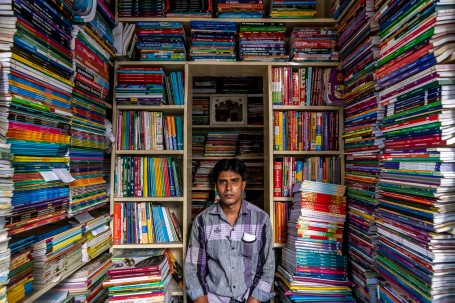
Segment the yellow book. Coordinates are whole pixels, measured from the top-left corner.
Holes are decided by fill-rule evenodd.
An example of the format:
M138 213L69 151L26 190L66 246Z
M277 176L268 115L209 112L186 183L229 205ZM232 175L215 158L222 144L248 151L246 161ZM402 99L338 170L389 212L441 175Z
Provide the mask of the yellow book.
M154 159L153 157L154 163L154 177L156 189L156 196L162 196L162 179L161 162L159 158L155 157Z
M150 203L146 203L146 215L148 231L148 235L149 243L153 243L155 242L154 229L152 211L152 204Z
M146 204L148 203L144 202L146 203L140 203L141 213L141 226L142 230L141 239L141 243L150 243L148 237L148 227L146 213Z
M148 157L144 157L143 160L143 168L142 166L143 174L143 197L149 197L148 178Z

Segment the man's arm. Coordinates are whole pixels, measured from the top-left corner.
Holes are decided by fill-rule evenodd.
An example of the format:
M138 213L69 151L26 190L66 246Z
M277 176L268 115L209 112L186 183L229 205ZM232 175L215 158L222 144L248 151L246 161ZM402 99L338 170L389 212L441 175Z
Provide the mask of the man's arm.
M208 295L208 287L205 278L207 270L206 257L206 247L205 230L204 232L202 217L199 216L194 220L191 232L186 258L184 269L184 279L188 296L196 303L208 303L207 293Z
M275 258L273 248L273 237L271 225L269 217L263 225L262 236L262 242L263 244L260 250L255 278L254 278L252 287L250 289L250 295L246 303L265 302L271 299L275 295L271 291L275 270Z

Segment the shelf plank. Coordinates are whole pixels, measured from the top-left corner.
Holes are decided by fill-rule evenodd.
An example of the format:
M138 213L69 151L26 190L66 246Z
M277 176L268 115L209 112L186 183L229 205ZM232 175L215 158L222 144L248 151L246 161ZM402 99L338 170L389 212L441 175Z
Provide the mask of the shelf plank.
M194 66L203 66L207 67L208 65L213 66L235 66L239 67L246 66L266 67L270 65L278 67L281 66L285 66L306 67L310 66L315 67L339 67L341 62L295 62L291 61L287 62L273 62L263 61L259 62L243 61L219 62L213 61L182 61L178 63L174 61L122 61L118 60L118 66L161 66L169 68L170 67L174 67L174 68L182 66L182 69L185 65ZM206 94L196 94L199 95L208 95Z
M113 199L115 203L116 202L183 202L185 198L181 197L124 197L120 198L118 197Z
M205 125L192 125L192 128L195 129L221 129L219 128L227 129L263 129L264 127L264 125L248 125L244 126L240 125L222 125L224 126L219 125L215 126Z
M275 202L289 202L293 201L293 197L274 197L273 200Z
M116 155L149 155L166 156L170 156L183 155L183 150L116 150Z
M170 112L183 113L184 111L184 106L182 105L155 105L157 106L149 105L145 105L136 104L132 105L117 105L117 110L124 110L137 111L142 110L153 111Z
M276 156L340 156L344 154L342 151L273 151L273 155Z
M112 250L119 249L151 249L170 248L183 248L183 243L181 242L168 242L164 243L160 242L161 243L143 244L117 244L112 246Z
M219 160L227 157L224 156L216 157L195 156L190 159L195 160ZM247 160L256 160L261 161L265 158L262 157L254 156L237 156L235 157L244 161Z
M292 110L305 111L336 111L340 110L341 106L305 106L285 105L274 105L273 108L274 111L288 111Z
M264 187L253 187L251 188L247 186L245 189L245 191L259 191L264 190ZM192 188L192 191L212 191L215 189L213 188Z
M285 247L285 243L274 243L274 248L284 248Z

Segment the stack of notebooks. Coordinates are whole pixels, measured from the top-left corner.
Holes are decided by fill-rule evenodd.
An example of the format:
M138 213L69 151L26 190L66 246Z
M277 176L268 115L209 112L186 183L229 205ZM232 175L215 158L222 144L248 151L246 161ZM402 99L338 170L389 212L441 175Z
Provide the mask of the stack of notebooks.
M180 17L201 18L205 17L208 18L212 17L213 5L212 0L193 0L189 1L185 0L166 0L166 6L165 13L167 17Z
M377 74L377 86L381 103L386 109L381 129L384 135L383 168L380 175L379 187L378 236L379 241L376 266L383 281L379 286L379 301L384 302L406 298L411 301L426 302L449 302L455 299L455 238L454 231L455 171L454 162L455 124L454 95L455 74L453 34L455 23L455 12L451 1L428 1L408 2L378 1L375 19L379 22L381 43Z
M131 105L135 104L144 105L184 105L183 73L179 71L171 72L167 76L161 67L122 67L117 69L117 76L116 97L117 104L122 105Z
M300 0L296 1L276 0L272 0L270 10L270 17L273 18L313 18L317 15L316 4L317 1L312 1Z
M284 35L286 29L284 23L266 23L262 22L252 23L245 23L241 22L239 30L239 59L242 61L288 61L289 57L286 53L285 46L285 39Z
M304 181L296 184L293 189L294 197L293 208L290 212L288 224L288 236L286 245L283 249L281 262L276 273L276 286L281 302L350 302L354 303L347 274L347 257L342 255L343 228L346 217L346 208L345 186L333 184L308 181Z
M111 216L104 211L96 212L98 211L92 211L93 217L90 213L86 213L81 219L81 216L76 217L77 222L70 222L75 225L80 224L84 225L85 242L82 246L82 262L88 262L96 258L101 254L107 250L112 246L112 231L110 227Z
M13 179L15 191L12 201L14 209L7 223L11 235L63 218L67 211L69 193L68 180L69 171L67 154L70 142L71 96L73 85L71 78L73 74L72 63L72 55L70 50L72 25L68 17L73 13L70 9L42 2L22 1L13 3L12 7L17 19L15 32L9 41L13 42L10 63L4 65L9 71L9 96L4 99L9 101L9 126L6 134L7 143L11 144L11 151L14 155L13 164L15 171ZM13 19L1 16L2 22Z
M234 157L237 153L237 144L238 140L239 132L235 131L210 131L207 135L204 150L204 157L211 157L230 158Z
M290 51L289 58L290 61L305 62L336 62L340 60L339 56L337 40L337 32L335 28L311 28L295 27L292 32L289 42L289 47Z
M377 209L377 188L380 170L380 153L383 147L383 136L379 128L383 115L384 110L379 102L375 88L376 81L376 62L379 56L379 38L377 34L378 24L373 19L373 1L369 0L362 5L349 1L334 1L332 8L334 16L339 20L339 39L342 67L345 75L344 80L345 103L344 146L346 153L346 166L345 183L348 187L347 191L348 211L348 246L350 271L350 278L355 284L353 289L355 297L361 302L376 302L376 288L377 274L374 267L375 253L377 246L377 228L374 215Z
M106 278L107 271L112 263L110 253L103 253L95 259L86 264L71 275L59 283L53 290L63 291L67 291L69 296L74 298L74 302L80 302L103 303L107 298L108 292L107 288L104 288L102 283Z
M262 0L241 1L219 0L216 1L217 5L217 14L218 18L262 18L264 15L264 6Z
M186 61L186 47L185 33L182 22L174 21L176 22L157 21L155 22L140 22L136 23L136 36L132 38L136 43L138 54L141 61Z
M118 9L117 7L119 17L163 17L165 8L165 1L163 0L119 0L118 3Z
M236 61L236 58L237 24L234 22L191 21L191 37L192 42L190 52L189 54L192 61L208 60L221 61Z
M118 250L112 258L113 266L107 271L108 279L102 284L109 289L109 295L108 302L116 302L122 300L129 300L138 299L147 300L147 302L170 302L172 294L169 285L172 275L171 263L167 254L162 250Z
M7 302L18 302L26 296L32 291L33 271L34 260L31 255L33 245L35 241L35 237L33 235L29 236L25 236L19 235L9 242L8 248L11 254L11 259L10 263L6 294L7 298Z
M49 224L40 228L40 235L36 236L36 240L33 246L32 256L34 261L33 276L33 288L39 290L53 283L58 282L61 277L74 271L83 265L82 258L82 245L85 241L84 233L84 229L81 224L74 226L64 222L56 224Z

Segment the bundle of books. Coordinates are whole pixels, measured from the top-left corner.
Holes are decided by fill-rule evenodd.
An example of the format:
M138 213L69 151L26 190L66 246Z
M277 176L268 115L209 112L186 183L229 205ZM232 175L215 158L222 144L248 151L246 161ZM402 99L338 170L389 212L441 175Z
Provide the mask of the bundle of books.
M170 264L171 265L168 255L161 250L117 250L112 258L112 267L107 271L108 279L103 282L103 286L108 288L109 294L108 302L130 302L135 299L147 300L147 302L170 302L171 296L171 289L169 285L172 275Z
M285 48L285 40L284 35L286 29L284 23L266 23L262 22L252 23L246 23L242 22L240 25L239 34L239 59L242 61L288 61L289 57L286 53Z
M136 35L132 38L135 42L139 57L141 61L186 61L186 37L182 22L175 21L175 22L158 21L154 22L136 22Z
M117 178L114 188L117 197L162 197L181 196L182 192L181 169L181 159L169 157L129 157L118 157L115 170Z
M295 27L292 32L289 42L289 47L290 51L289 56L289 61L320 62L336 62L340 60L337 41L337 30L334 28L311 28Z
M174 211L170 207L157 204L153 204L149 202L137 203L116 203L114 207L114 244L126 244L131 243L135 244L144 243L177 242L182 242L181 225Z
M167 17L195 17L200 18L204 17L208 18L212 17L213 9L213 5L212 0L192 0L188 1L184 0L170 1L172 0L166 0L165 13Z
M209 115L210 115L209 111L210 97L207 95L203 96L193 95L192 102L193 106L192 107L192 125L209 125Z
M8 62L2 63L9 77L8 96L2 91L2 99L9 102L7 141L11 146L11 152L15 155L13 159L15 193L12 199L14 209L7 223L10 234L16 234L22 231L61 219L65 216L68 205L69 190L68 185L68 159L67 155L70 142L71 96L73 85L71 78L73 72L70 48L72 24L67 17L72 13L71 9L41 2L23 1L11 4L16 17L1 17L2 21L15 26L14 34L7 39L8 43L13 43ZM14 23L12 18L17 18Z
M107 276L107 270L112 266L111 253L103 253L93 260L83 266L74 273L62 281L52 289L58 291L67 291L69 296L74 298L74 302L83 302L100 303L106 301L108 294L108 289L103 287L103 283Z
M385 138L385 147L382 157L384 164L380 174L379 189L378 234L379 240L376 266L383 281L379 285L379 298L381 302L406 298L411 301L428 302L452 301L455 296L453 278L455 274L454 199L455 171L454 167L455 117L453 88L455 83L455 63L453 37L453 30L455 23L455 13L452 2L442 1L424 1L396 3L389 1L376 2L377 12L375 18L379 23L381 41L377 75L377 86L381 103L385 108L386 115L383 120L381 129Z
M70 222L74 225L82 224L84 228L85 242L82 246L82 262L88 262L96 258L112 246L112 231L110 227L111 215L110 215L104 211L92 211L92 214L86 213L82 216L76 216L77 221Z
M85 242L83 226L81 224L74 226L65 222L61 222L40 227L40 235L36 236L36 240L33 246L32 256L34 261L33 270L33 289L42 289L47 286L58 281L58 278L73 272L83 265L82 258L82 252L81 245Z
M317 1L301 1L303 0L294 1L272 0L270 6L270 18L313 18L317 15L316 4Z
M250 125L264 125L264 117L263 94L259 93L254 93L252 94L248 94L247 97L247 124Z
M377 201L376 196L380 170L380 153L383 147L383 137L379 127L385 111L379 102L375 88L376 81L376 62L379 57L379 38L377 34L378 24L373 18L373 0L363 2L341 1L332 1L332 11L334 15L340 22L338 26L340 51L344 76L345 117L344 132L343 136L346 155L346 166L345 183L348 187L346 194L349 208L348 215L348 250L350 269L350 278L355 284L353 289L356 299L362 302L376 302L376 286L377 274L374 267L375 252L377 247L377 228L374 215L377 209Z
M217 80L220 77L216 78L218 77L202 76L204 77L193 77L193 93L196 94L202 94L217 93ZM207 108L209 108L209 104L207 102ZM209 102L209 99L206 101Z
M191 21L191 32L192 42L190 52L190 57L192 61L208 60L221 61L236 61L236 44L238 32L237 31L237 24L234 22L224 22L202 21Z
M11 259L9 267L9 271L7 283L7 289L4 295L7 297L7 302L17 302L24 298L28 294L32 291L32 282L33 278L32 274L34 261L31 255L32 250L32 246L35 241L35 237L33 235L29 236L24 236L21 235L17 236L9 242L8 247L11 255Z
M119 17L163 17L165 8L165 0L119 0L117 9Z
M227 157L234 157L237 152L237 144L238 140L239 132L235 131L210 131L207 135L204 150L204 157L218 157L222 158Z
M213 185L211 177L211 172L213 168L217 161L213 160L200 160L196 161L193 161L192 174L192 188L198 190L213 190L212 184Z
M264 140L263 134L255 132L245 132L238 135L238 146L237 151L238 149L237 156L255 157L259 157L263 156ZM250 177L250 172L248 174Z
M281 264L278 268L276 275L277 288L281 302L354 302L347 274L347 257L342 255L343 228L346 216L346 208L345 186L333 184L308 181L296 183L293 189L294 197L293 207L290 212L288 224L288 233L286 245L283 249Z
M220 0L216 1L217 6L217 10L216 15L220 18L262 18L264 15L264 6L262 0L241 1Z

